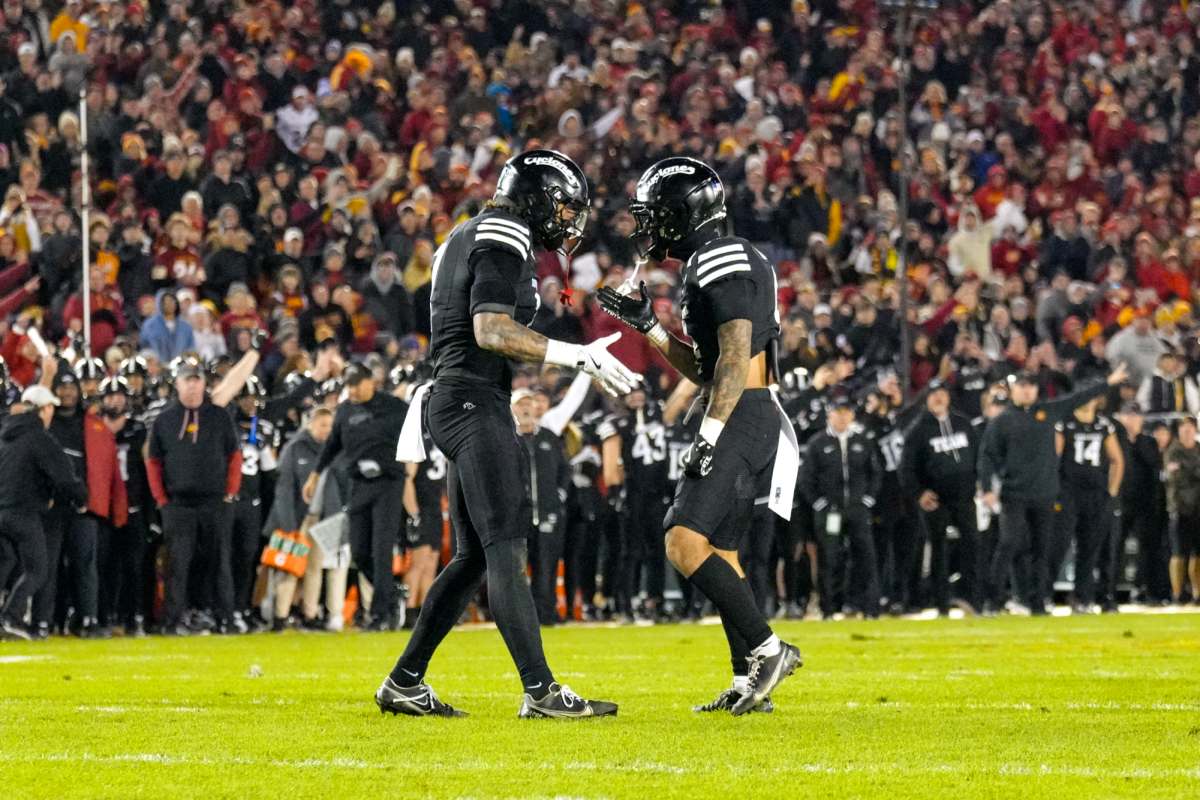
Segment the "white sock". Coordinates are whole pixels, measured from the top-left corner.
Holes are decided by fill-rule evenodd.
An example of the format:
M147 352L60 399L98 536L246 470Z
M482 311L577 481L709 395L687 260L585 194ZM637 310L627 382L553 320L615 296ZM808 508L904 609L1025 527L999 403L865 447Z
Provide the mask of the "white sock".
M732 687L734 691L740 694L744 694L749 691L749 681L748 676L738 675L733 676L733 683Z
M781 642L777 635L773 634L768 640L758 647L752 650L752 655L756 657L772 657L778 654L781 649Z

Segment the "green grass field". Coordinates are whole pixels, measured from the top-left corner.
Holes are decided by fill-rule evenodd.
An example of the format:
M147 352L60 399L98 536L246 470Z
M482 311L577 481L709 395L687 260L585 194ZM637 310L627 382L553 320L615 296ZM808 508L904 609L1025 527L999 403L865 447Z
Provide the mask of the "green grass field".
M777 626L780 633L800 645L807 664L776 693L777 712L740 718L692 714L690 705L711 699L729 678L720 625L560 629L546 633L546 649L559 678L582 694L620 701L618 718L579 722L517 720L519 683L497 631L455 631L434 662L428 679L443 699L472 713L465 721L381 716L371 696L403 645L405 634L299 635L93 641L62 639L40 644L0 644L0 798L135 798L607 797L696 798L708 797L1039 798L1194 798L1200 795L1200 615L1182 614L1072 618L796 623Z

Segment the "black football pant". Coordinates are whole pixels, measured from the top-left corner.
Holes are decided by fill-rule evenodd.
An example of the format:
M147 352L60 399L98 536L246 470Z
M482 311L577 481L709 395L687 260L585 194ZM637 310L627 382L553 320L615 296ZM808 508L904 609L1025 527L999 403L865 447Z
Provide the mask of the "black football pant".
M363 488L364 482L355 482L350 491L351 498L365 495L371 497L365 505L358 506L356 501L349 511L348 537L353 559L358 570L369 577L373 586L373 595L370 611L373 620L398 621L399 601L393 570L394 551L405 519L402 505L403 481L380 478L369 483L369 488Z
M885 486L872 513L876 518L873 524L877 565L880 578L880 591L889 601L907 609L920 605L919 590L923 549L917 518L912 515L897 485L890 480L884 480L892 486Z
M632 612L631 601L639 594L644 567L645 571L647 598L654 601L660 609L665 588L666 568L665 538L663 532L663 519L668 509L668 498L663 495L644 496L632 493L627 496L619 521L620 541L620 554L616 564L617 573L612 581L620 613ZM606 576L606 589L609 582Z
M1168 567L1168 554L1165 547L1164 531L1168 525L1166 515L1159 510L1149 511L1139 505L1123 505L1116 522L1116 527L1107 559L1102 564L1101 570L1104 599L1111 602L1116 600L1117 585L1122 578L1121 572L1124 566L1125 542L1131 536L1137 543L1136 586L1142 594L1142 600L1152 604L1171 598Z
M1095 573L1102 555L1109 552L1109 544L1113 534L1112 499L1106 490L1064 486L1058 526L1048 567L1051 581L1059 574L1073 538L1076 544L1074 593L1076 602L1091 606L1097 600L1097 586Z
M234 589L231 565L233 505L222 500L215 500L195 505L187 505L171 502L160 508L165 548L164 581L164 626L169 629L181 623L187 606L189 576L192 572L192 562L198 551L206 553L212 562L212 569L204 572L212 582L213 610L217 621L228 623L234 610Z
M582 606L591 606L595 593L599 519L608 508L595 486L590 485L583 487L572 487L568 492L566 535L564 546L564 578L567 609L567 619L573 619L577 593Z
M46 579L34 596L32 617L35 624L48 624L65 619L67 607L73 602L77 618L95 620L98 615L98 578L97 551L99 531L97 518L88 513L81 514L64 504L59 504L49 510L44 518L46 537ZM61 588L65 591L60 592L60 580L64 582Z
M436 382L425 407L427 429L448 460L448 506L458 543L456 555L432 584L408 644L391 675L401 686L411 686L423 677L434 652L462 615L486 574L490 609L527 692L543 698L554 679L545 659L535 604L526 575L525 548L531 509L526 501L525 480L529 473L525 448L518 439L507 392L489 388L440 390Z
M0 610L0 619L12 623L22 623L29 600L44 582L48 574L45 537L41 512L18 508L0 509L0 539L15 559L12 572L13 580L3 606Z
M871 522L872 512L863 505L854 505L844 510L828 507L814 512L814 524L818 545L818 588L822 613L827 616L841 611L844 604L851 604L870 617L879 614L879 584L875 549ZM841 514L840 532L829 533L829 515L835 511ZM847 552L852 559L858 573L857 580L851 582L847 576Z
M784 526L788 523L779 517L763 502L755 506L750 532L739 548L738 559L757 606L768 619L772 615L777 596L774 586L774 561L771 557L774 552L777 535L777 525Z
M1055 509L1053 499L1027 501L1023 500L1002 499L999 523L999 534L988 575L989 598L998 605L1003 605L1005 581L1011 573L1014 577L1016 594L1035 614L1044 611L1044 602L1052 593L1052 578L1048 570L1049 549L1053 536Z
M559 561L563 558L563 538L561 522L543 525L543 529L531 528L527 546L530 569L530 586L533 596L539 622L543 625L557 624L562 621L557 609L557 585Z
M147 521L144 511L131 511L126 525L111 531L110 535L102 539L100 578L101 583L99 608L101 622L112 625L122 618L127 619L145 613L144 569L148 540Z
M239 498L233 502L232 517L232 541L231 564L234 592L234 610L245 612L251 608L253 590L263 547L262 530L261 506L258 498Z
M951 525L958 531L957 562L961 580L960 596L973 606L978 607L982 588L979 537L975 503L972 497L958 498L939 498L939 507L932 512L922 512L925 518L931 545L931 577L934 603L942 614L948 611L951 599L950 582L951 556L947 530ZM913 568L919 570L921 565L917 562Z

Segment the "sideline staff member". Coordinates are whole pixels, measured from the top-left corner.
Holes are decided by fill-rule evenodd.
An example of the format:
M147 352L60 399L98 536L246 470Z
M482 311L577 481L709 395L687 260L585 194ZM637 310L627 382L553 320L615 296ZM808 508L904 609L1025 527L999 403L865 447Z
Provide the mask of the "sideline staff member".
M11 545L18 558L20 571L0 612L0 625L4 639L31 639L22 623L28 601L44 580L47 570L42 513L51 501L49 489L54 488L61 502L69 502L73 508L84 508L88 501L88 490L77 477L61 447L47 432L59 400L43 385L33 385L23 393L21 400L26 409L24 413L14 413L3 420L0 430L0 536Z
M170 635L187 635L188 630L182 623L187 604L187 582L200 535L208 541L205 551L215 555L215 609L221 633L240 632L233 618L234 595L231 560L232 542L232 501L240 489L242 457L235 426L228 412L212 403L206 396L204 371L197 361L184 360L174 373L178 398L165 407L155 421L150 435L147 471L151 491L161 511L165 547L164 632Z
M320 474L344 450L351 480L347 509L349 516L349 537L353 558L360 571L369 576L374 590L369 631L398 630L402 625L393 571L393 550L403 522L402 498L407 469L396 459L396 445L408 406L403 400L377 390L371 370L360 364L353 364L345 371L344 378L350 402L338 406L332 431L325 443L315 469L308 478L302 493L305 502L310 502Z

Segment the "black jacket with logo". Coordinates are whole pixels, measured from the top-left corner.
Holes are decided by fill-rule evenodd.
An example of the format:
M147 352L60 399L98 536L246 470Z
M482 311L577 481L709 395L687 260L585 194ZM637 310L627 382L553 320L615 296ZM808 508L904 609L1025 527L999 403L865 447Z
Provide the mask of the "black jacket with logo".
M370 400L363 403L343 402L337 409L331 433L326 441L317 464L312 471L319 472L326 468L338 454L344 452L349 463L349 474L354 480L383 478L391 480L404 479L407 470L396 458L397 444L408 406L403 400L376 390ZM375 468L379 472L371 475Z
M50 437L37 413L31 412L7 416L0 425L0 509L23 507L34 513L45 509L53 495L75 507L88 504L88 492L84 482L80 480L60 444Z
M877 444L855 424L843 439L839 439L829 428L810 440L800 468L798 486L804 498L818 511L828 506L844 509L860 505L873 507L881 486L883 471L879 460Z
M982 428L966 416L951 410L942 421L928 411L924 411L906 433L900 471L901 484L905 492L915 497L929 489L945 500L969 498L974 495L976 485L976 469Z

